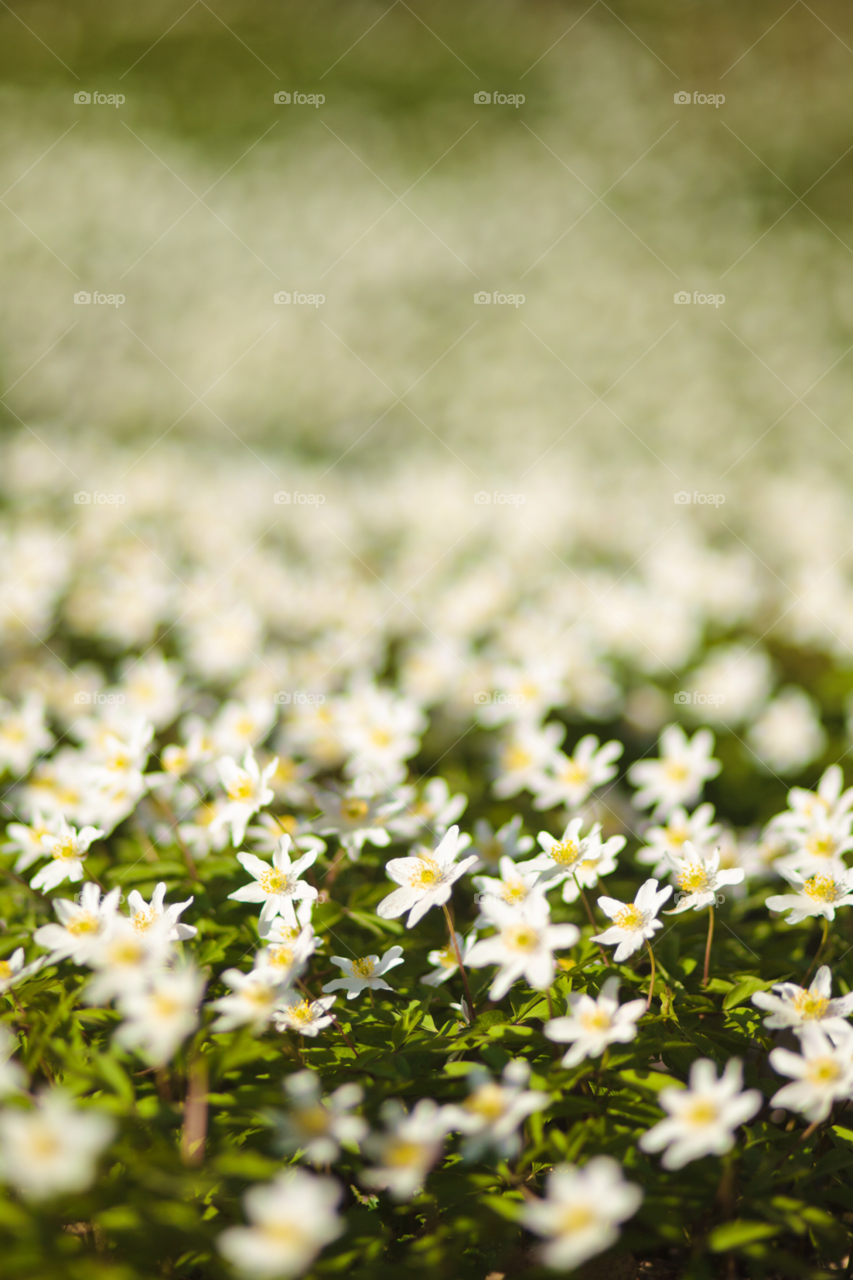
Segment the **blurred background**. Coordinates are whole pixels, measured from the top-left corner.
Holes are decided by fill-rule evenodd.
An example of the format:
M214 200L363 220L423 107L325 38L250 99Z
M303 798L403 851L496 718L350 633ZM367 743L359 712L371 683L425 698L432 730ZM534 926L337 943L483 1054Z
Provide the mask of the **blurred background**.
M642 737L685 709L672 701L687 669L702 671L696 690L724 691L737 711L712 717L744 755L784 778L846 750L853 630L850 400L853 350L853 15L845 3L618 0L569 3L274 2L16 2L0 10L0 266L5 304L0 327L6 556L0 583L0 622L12 691L53 670L159 646L179 653L202 681L272 682L296 642L313 651L315 683L386 671L390 653L421 663L424 697L468 699L484 677L471 655L528 664L556 650L577 717L625 718ZM323 502L275 504L278 493L319 495ZM777 718L743 739L770 705Z

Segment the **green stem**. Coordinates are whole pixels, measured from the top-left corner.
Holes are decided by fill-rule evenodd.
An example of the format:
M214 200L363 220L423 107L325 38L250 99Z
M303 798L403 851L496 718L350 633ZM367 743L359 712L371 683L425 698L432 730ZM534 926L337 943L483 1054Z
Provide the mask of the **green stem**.
M653 996L656 971L655 959L653 949L647 939L646 946L649 954L651 965L651 973L650 977L647 1001L646 1010L648 1012L650 1008Z
M709 970L712 944L714 927L714 905L709 906L709 923L705 954L703 981L702 985L707 986L709 979Z
M816 965L828 937L829 927L829 921L827 917L823 918L823 929L820 943L811 963L803 979L803 986L805 986L806 982Z
M572 875L588 916L589 921L595 931L598 929L593 913L586 895L579 882L576 873L573 872ZM598 942L597 945L606 966L610 968L611 962L602 945Z
M474 1005L469 986L467 975L463 963L461 954L452 920L447 905L443 904L442 908L447 922L451 944L452 944L463 981L468 1003L470 1019L473 1021L474 1015Z

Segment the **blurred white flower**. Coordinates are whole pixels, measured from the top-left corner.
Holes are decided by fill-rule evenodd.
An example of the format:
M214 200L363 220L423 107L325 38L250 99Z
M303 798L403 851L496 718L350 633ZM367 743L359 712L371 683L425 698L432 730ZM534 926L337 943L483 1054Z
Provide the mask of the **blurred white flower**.
M585 993L571 992L568 997L569 1015L550 1020L543 1027L544 1034L553 1041L572 1045L563 1058L562 1065L568 1068L576 1066L586 1058L599 1057L611 1043L626 1043L634 1039L637 1033L636 1023L646 1010L646 1000L642 998L620 1005L618 1000L619 978L611 977L606 980L597 999Z
M766 708L758 720L750 726L746 736L747 742L761 766L772 772L783 775L796 774L821 755L826 745L826 734L821 724L818 705L800 688L789 686L782 690Z
M125 1047L138 1049L144 1058L155 1066L162 1066L169 1062L184 1039L199 1025L198 1011L205 986L205 978L190 965L152 974L144 988L127 992L119 997L118 1006L125 1020L115 1034L116 1041Z
M250 1227L228 1227L217 1239L217 1248L240 1273L261 1279L302 1275L323 1247L340 1236L346 1228L336 1211L341 1195L340 1185L332 1179L319 1177L300 1169L291 1169L281 1172L271 1184L251 1187L243 1198Z
M89 1108L78 1108L64 1092L54 1087L42 1093L31 1110L8 1109L0 1113L0 1178L20 1191L27 1199L39 1200L63 1193L85 1190L94 1180L98 1158L112 1139L115 1129L114 1121L102 1112Z
M537 809L550 809L562 804L575 809L584 802L595 788L613 779L618 771L614 763L624 752L624 745L614 739L601 747L596 735L586 735L579 740L571 757L566 756L561 752L556 752L547 766L530 788L535 794L534 805Z
M422 1098L408 1114L398 1102L388 1102L381 1108L386 1132L372 1133L363 1144L364 1151L374 1160L374 1167L363 1170L360 1181L367 1187L387 1190L396 1200L407 1200L420 1190L429 1171L440 1156L447 1131L443 1111L432 1099Z
M277 766L277 760L271 761L261 772L250 747L245 754L241 768L231 756L224 756L219 762L218 767L221 781L226 790L227 802L211 823L213 829L230 824L232 844L236 847L242 842L248 821L251 816L273 799L273 792L267 782Z
M639 1146L646 1152L656 1152L667 1148L661 1162L666 1169L678 1169L692 1161L708 1154L723 1155L734 1146L736 1129L754 1116L763 1104L763 1095L757 1090L742 1091L742 1066L738 1059L729 1059L722 1076L718 1079L715 1064L707 1059L699 1059L691 1066L689 1088L666 1088L659 1093L659 1103L669 1116L640 1137Z
M665 817L678 806L689 806L697 800L707 780L716 776L722 767L719 761L713 759L714 737L709 729L701 729L689 740L680 725L670 725L662 731L660 739L660 760L641 759L631 765L628 771L628 779L638 790L632 801L639 809L655 806L653 817Z
M526 1200L519 1219L528 1230L549 1240L541 1250L542 1260L550 1267L560 1271L569 1271L613 1245L619 1237L618 1224L633 1216L642 1201L643 1194L640 1188L624 1180L620 1166L608 1157L598 1156L582 1169L566 1164L555 1166L546 1180L546 1198Z
M495 934L479 941L471 948L467 963L474 968L498 964L499 970L492 983L489 994L491 1000L500 1000L517 979L523 976L532 988L543 991L553 983L555 971L554 951L569 948L579 942L580 932L574 924L552 924L546 898L530 897L519 907L513 907L497 899L486 899L481 904L481 912L487 923L497 930Z
M525 1060L516 1060L505 1064L499 1084L484 1067L474 1065L468 1075L469 1095L461 1105L446 1105L441 1112L442 1124L449 1130L465 1134L462 1152L466 1159L477 1160L490 1149L506 1160L514 1157L521 1149L520 1127L527 1116L546 1107L550 1101L549 1093L525 1088L530 1076L530 1067Z
M59 924L50 923L41 927L34 932L33 939L38 945L51 951L50 959L54 961L69 957L79 964L87 963L95 940L104 934L117 911L120 897L120 888L115 888L101 900L101 887L91 882L85 882L81 890L78 900L56 899L53 903L54 910L59 919Z
M835 1101L850 1098L853 1087L853 1037L849 1031L834 1044L822 1027L810 1022L797 1030L801 1041L802 1055L780 1047L773 1049L769 1056L770 1063L779 1074L793 1077L793 1082L782 1087L772 1098L771 1105L799 1112L812 1122L826 1119Z
M315 1072L306 1070L287 1076L283 1084L290 1103L290 1110L279 1118L277 1126L279 1138L285 1151L289 1153L301 1148L305 1159L317 1166L333 1163L340 1154L341 1145L350 1146L359 1144L369 1132L369 1126L363 1118L351 1114L353 1109L361 1103L363 1096L362 1089L354 1083L343 1084L328 1097L321 1097L321 1080Z
M770 992L756 991L751 998L753 1004L771 1014L764 1019L764 1025L771 1029L791 1028L798 1032L808 1024L817 1024L833 1040L849 1035L853 1029L847 1020L853 1010L853 994L831 998L832 976L829 966L820 966L808 990L790 982L775 984Z
M104 830L91 826L85 826L78 832L74 827L70 827L63 819L56 834L44 834L40 842L51 859L30 881L31 888L49 890L55 888L66 879L75 882L82 880L84 875L83 863L91 844L105 834Z

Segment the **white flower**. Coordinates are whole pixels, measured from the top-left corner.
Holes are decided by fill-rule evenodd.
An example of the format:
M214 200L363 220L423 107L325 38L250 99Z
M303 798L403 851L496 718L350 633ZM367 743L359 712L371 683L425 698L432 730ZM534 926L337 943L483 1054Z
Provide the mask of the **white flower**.
M442 984L456 973L459 966L455 947L449 943L444 947L429 952L427 958L430 964L436 966L433 970L420 979L423 984L436 987ZM460 933L455 932L455 939L464 965L467 965L470 952L477 939L477 934L475 930L471 930L464 938Z
M177 662L165 659L157 650L149 652L143 659L128 659L122 665L120 676L120 689L126 700L128 710L143 715L158 729L163 729L173 721L180 712L182 699L181 682L181 668Z
M328 1097L321 1097L321 1081L314 1071L305 1070L286 1077L284 1086L291 1102L290 1111L279 1120L278 1131L284 1148L288 1153L300 1149L307 1160L317 1166L333 1162L340 1156L341 1145L356 1145L364 1139L369 1131L369 1125L360 1117L349 1114L353 1108L359 1105L363 1096L361 1088L352 1082L342 1085Z
M8 769L17 778L27 773L36 757L53 745L53 736L45 725L43 701L37 695L29 694L24 699L21 707L17 710L4 700L0 699L0 772Z
M291 841L287 834L280 839L279 848L272 858L272 866L251 853L241 853L237 855L238 862L254 877L254 882L244 886L228 895L229 899L246 902L263 904L260 917L261 928L279 914L291 927L295 927L298 921L294 903L307 899L315 900L319 891L299 878L316 860L317 850L311 850L292 863L290 856Z
M402 800L375 793L375 785L370 779L360 778L343 794L327 791L317 791L316 800L323 812L314 824L319 834L336 834L351 860L357 861L366 842L378 847L385 847L392 841L389 832L390 820L402 806Z
M593 937L593 941L617 948L613 959L620 964L642 947L645 941L652 938L655 932L663 927L663 923L656 918L664 902L670 897L672 890L671 885L658 890L658 881L652 878L646 881L637 893L633 904L626 904L608 897L599 897L597 903L601 911L613 921L613 925L602 933Z
M219 762L218 768L221 781L226 790L227 802L210 825L215 831L230 823L232 844L236 847L242 842L248 821L251 816L274 798L274 793L268 785L268 779L277 767L277 760L270 761L261 772L250 747L245 754L241 768L231 756L224 756Z
M91 826L84 826L79 832L62 819L58 833L42 835L42 846L52 860L43 867L29 883L33 889L52 890L65 880L76 882L82 880L84 875L83 863L92 842L105 834L104 830Z
M5 1026L0 1025L0 1097L19 1092L26 1088L28 1081L27 1073L19 1063L13 1060L11 1055L20 1047L17 1037L12 1035Z
M655 805L654 817L667 816L677 805L691 805L699 796L705 782L719 774L721 763L713 758L714 737L710 730L702 728L689 740L680 725L671 725L663 730L660 740L661 759L657 760L640 760L632 764L628 772L629 782L640 788L632 801L639 809Z
M793 846L792 850L775 861L772 869L782 876L790 869L805 878L815 875L825 875L835 879L841 879L849 872L842 856L853 847L853 837L834 830L828 824L822 827L815 825L806 833L792 830L786 832L787 839ZM776 827L776 832L781 833L784 828Z
M547 768L533 783L531 789L535 793L534 806L538 809L550 809L562 804L575 810L585 801L594 789L616 776L617 768L613 762L619 759L624 749L622 742L613 740L601 747L596 735L586 735L577 744L571 757L556 751Z
M772 1098L771 1105L782 1107L802 1113L810 1122L826 1119L835 1100L849 1099L853 1090L853 1039L849 1031L836 1046L820 1026L812 1023L799 1029L803 1056L782 1048L774 1048L769 1055L769 1062L779 1074L793 1077L793 1083L783 1086Z
M541 894L544 888L550 887L551 881L537 870L524 872L530 864L516 864L510 857L501 857L499 868L500 879L487 876L474 876L473 881L481 896L477 901L482 901L484 897L496 898L512 906L517 906L524 902L531 893L537 891Z
M720 825L713 823L714 806L708 803L699 806L690 816L682 806L676 806L669 815L665 826L649 828L644 835L649 847L638 850L637 859L641 864L653 866L652 874L659 878L671 871L673 861L683 856L685 844L689 841L694 849L702 853L712 847L721 830Z
M779 774L796 774L821 755L826 744L826 735L820 721L819 707L802 689L794 686L787 686L768 704L760 718L749 729L746 736L748 744L761 764L769 771Z
M639 1207L643 1194L639 1187L624 1180L620 1166L608 1157L598 1156L582 1169L566 1164L556 1166L546 1180L546 1198L528 1200L523 1207L520 1220L528 1230L549 1239L549 1243L542 1248L542 1259L549 1266L560 1271L573 1270L590 1258L612 1246L619 1237L618 1224L633 1216Z
M531 850L533 846L532 836L521 836L522 816L516 815L496 832L486 820L479 818L475 824L472 851L478 855L479 865L489 870L497 870L502 856L514 859Z
M615 855L626 845L624 836L612 836L603 844L600 837L601 825L596 822L585 837L579 836L584 819L578 816L569 822L559 840L544 832L539 833L538 839L543 852L528 862L519 864L519 872L539 871L547 881L547 888L562 882L562 899L569 904L579 897L581 888L594 888L600 877L613 871L616 865Z
M389 689L366 684L338 702L338 731L341 741L350 756L344 771L353 777L367 772L385 785L393 785L405 776L404 760L416 754L420 744L420 737L427 725L425 716L414 700L397 695Z
M36 811L30 824L10 823L6 829L7 836L11 837L2 847L2 852L20 850L20 855L13 866L17 873L25 870L37 860L47 856L47 851L42 842L42 836L57 834L60 828L61 820L58 814L44 820L40 812Z
M273 1024L278 1031L290 1030L315 1038L321 1031L333 1023L334 1017L329 1012L336 1000L335 995L324 996L316 1000L301 997L293 991L285 991L281 996L273 1012Z
M795 894L772 895L768 897L765 904L770 911L778 912L791 911L785 922L792 925L812 916L822 916L830 921L834 920L836 908L853 904L853 872L849 871L839 878L824 874L816 874L806 879L792 870L786 868L781 872L795 890Z
M262 853L274 853L279 846L283 835L288 835L294 848L304 852L314 849L318 854L326 851L327 843L311 832L311 823L299 820L291 815L273 815L269 813L260 813L257 825L248 827L247 836L252 841L256 850Z
M407 927L412 928L431 907L445 904L450 899L452 887L456 880L477 861L473 854L456 865L456 857L470 844L470 836L459 834L458 826L452 826L433 851L423 851L401 859L392 859L386 866L386 874L403 887L394 891L378 904L377 913L381 918L390 919L409 911Z
M8 1109L0 1113L0 1178L17 1188L28 1199L45 1199L55 1194L85 1190L94 1179L98 1157L112 1139L115 1129L113 1120L100 1111L78 1108L60 1089L50 1089L39 1096L33 1110Z
M691 909L698 910L714 905L719 890L728 885L737 885L744 880L743 868L720 869L720 849L709 855L696 851L688 840L684 845L683 858L670 858L674 881L680 891L676 898L676 906L666 914L679 914Z
M698 1059L691 1067L689 1089L669 1088L662 1090L659 1096L660 1106L670 1114L642 1136L639 1144L642 1150L652 1152L667 1149L662 1159L663 1166L668 1169L678 1169L696 1159L709 1154L725 1155L734 1145L736 1128L753 1117L763 1105L763 1098L759 1090L748 1090L742 1093L742 1065L738 1059L729 1059L722 1076L718 1079L714 1063L707 1059Z
M641 998L620 1006L618 1000L619 978L611 977L606 980L597 999L585 993L570 993L568 997L569 1015L551 1020L543 1028L545 1036L556 1042L573 1044L562 1060L563 1067L575 1067L585 1058L599 1057L610 1043L626 1043L636 1038L636 1023L646 1008L646 1000Z
M128 903L131 913L130 919L134 927L141 932L145 932L158 922L162 921L169 926L168 936L171 941L184 941L196 935L198 931L196 927L182 923L179 919L180 915L195 900L192 896L183 903L166 905L164 901L166 890L166 882L160 882L156 886L151 898L150 904L146 904L138 890L132 890L128 897Z
M492 789L498 798L508 798L525 789L531 790L546 768L550 766L557 757L557 749L566 732L565 725L551 722L543 727L523 722L513 726L512 735L501 745L497 763L497 778Z
M214 1032L225 1032L241 1025L250 1025L254 1031L262 1031L268 1024L284 992L280 973L272 967L257 967L248 973L232 968L221 973L221 979L233 992L212 1002L210 1008L219 1011L220 1016L210 1029Z
M372 1134L364 1143L365 1150L376 1161L376 1166L362 1171L361 1180L365 1186L387 1190L396 1200L408 1200L421 1188L426 1176L441 1154L447 1130L443 1112L432 1099L422 1098L408 1114L398 1102L384 1103L382 1114L387 1132Z
M39 971L47 962L48 957L39 957L28 965L24 964L24 948L18 947L7 960L0 960L0 993L6 991Z
M86 1002L93 1005L103 1003L117 996L123 997L142 988L154 972L165 965L173 950L167 923L159 921L143 932L138 930L128 918L116 914L109 917L101 931L93 936L84 961L97 971L85 990L84 997Z
M498 930L495 934L476 943L469 953L468 962L473 968L497 963L500 968L492 983L489 996L492 1001L502 998L518 978L524 976L531 987L542 991L553 983L555 970L554 951L576 945L581 933L573 924L551 924L547 900L532 896L518 909L496 899L486 899L481 905L482 915Z
M853 812L853 786L842 792L843 774L840 766L836 764L829 767L820 778L816 793L797 787L792 788L787 795L789 810L775 816L767 826L776 830L806 834L814 830L828 830L841 839L849 837Z
M450 1130L455 1130L467 1135L461 1151L465 1158L475 1160L490 1148L506 1159L513 1158L521 1148L521 1138L517 1130L527 1116L546 1107L550 1100L549 1094L524 1088L530 1076L530 1066L522 1060L508 1062L503 1070L501 1083L496 1083L485 1068L475 1065L468 1073L469 1095L461 1106L451 1105L443 1107L442 1122Z
M853 994L831 999L832 976L829 966L822 966L818 970L809 988L805 989L791 982L776 984L771 992L759 991L752 996L752 1003L772 1015L764 1019L764 1025L771 1029L791 1028L798 1032L807 1025L817 1024L833 1039L848 1035L852 1029L847 1019L853 1009Z
M436 838L440 838L451 825L461 816L467 805L467 796L461 793L451 797L447 781L439 776L429 780L424 788L420 799L416 799L416 788L410 787L403 792L404 808L389 824L389 829L394 835L405 839L415 837L423 828L428 828Z
M251 1227L229 1227L218 1238L217 1247L232 1265L247 1276L265 1278L298 1276L306 1271L323 1246L339 1237L346 1228L335 1210L341 1195L340 1185L332 1179L319 1177L300 1169L290 1169L278 1174L271 1184L252 1187L243 1197Z
M37 929L32 937L39 946L51 950L51 961L69 957L79 964L87 963L95 939L104 933L118 909L120 888L114 889L101 900L101 891L98 885L88 882L83 885L77 902L64 899L54 900L53 905L60 924L51 923Z
M367 989L374 990L395 990L383 980L382 975L403 962L401 947L395 946L385 952L381 959L375 955L350 960L334 956L330 959L343 971L343 977L332 981L323 986L323 992L345 990L348 999L353 999Z
M289 926L279 917L270 923L269 932L264 935L267 946L255 956L254 969L269 969L281 986L290 986L302 972L308 959L317 948L317 942L312 925L306 924L300 929Z
M245 703L230 701L222 705L210 731L216 750L226 756L236 756L258 746L267 736L275 718L275 705L271 698L255 698Z
M116 1041L126 1047L137 1048L146 1060L156 1066L163 1066L171 1059L181 1043L199 1024L198 1009L206 984L203 976L190 966L154 973L142 990L130 991L119 999L119 1009L126 1020L115 1034Z

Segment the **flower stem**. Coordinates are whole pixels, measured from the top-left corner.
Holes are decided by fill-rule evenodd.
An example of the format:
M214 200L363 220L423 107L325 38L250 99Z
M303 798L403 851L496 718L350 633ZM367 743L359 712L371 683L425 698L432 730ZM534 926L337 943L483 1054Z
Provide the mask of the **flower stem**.
M593 913L586 895L579 882L576 873L573 872L572 875L588 916L589 921L595 931L598 929ZM610 967L611 962L601 943L596 943L606 966Z
M712 944L714 927L714 905L709 906L709 922L705 953L703 980L702 985L707 986L709 979L709 970Z
M817 950L802 981L804 985L815 967L827 940L829 929L829 922L827 917L823 918L823 930L821 939Z
M442 908L447 922L451 944L452 944L463 981L468 1003L470 1017L473 1022L474 1016L474 1005L470 990L468 979L463 963L461 954L456 935L447 905L442 903Z
M207 1125L208 1103L207 1097L208 1087L208 1072L206 1060L199 1054L194 1060L190 1068L188 1088L184 1106L184 1122L181 1143L181 1154L184 1164L197 1165L203 1162Z
M646 938L646 946L649 954L651 965L651 970L646 1009L647 1013L650 1008L653 996L656 971L655 959L653 949Z

